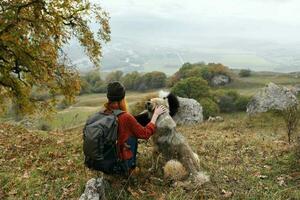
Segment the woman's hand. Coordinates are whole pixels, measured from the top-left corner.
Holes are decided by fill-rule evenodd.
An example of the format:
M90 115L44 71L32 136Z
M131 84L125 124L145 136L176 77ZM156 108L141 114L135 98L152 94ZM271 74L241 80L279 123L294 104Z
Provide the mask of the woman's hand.
M167 108L165 106L161 105L160 106L156 106L155 110L153 115L157 115L158 116L166 112L167 110Z
M154 125L155 124L158 117L159 116L164 113L167 112L167 108L165 106L161 105L159 106L157 106L154 111L151 121Z

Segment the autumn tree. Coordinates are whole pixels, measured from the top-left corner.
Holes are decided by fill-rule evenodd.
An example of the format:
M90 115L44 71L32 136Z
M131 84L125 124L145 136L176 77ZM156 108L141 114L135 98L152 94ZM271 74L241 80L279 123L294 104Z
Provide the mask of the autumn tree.
M105 82L106 80L106 83L109 83L113 81L120 81L123 75L123 72L119 70L111 72L106 76Z
M140 81L142 75L139 72L135 71L133 72L131 72L126 74L122 77L121 82L123 83L127 90L136 90Z
M110 31L108 14L97 5L91 3L87 0L0 0L0 102L4 102L11 99L21 113L29 113L46 108L51 108L55 101L55 94L63 94L68 102L72 102L75 95L80 91L79 75L77 71L68 60L62 48L73 38L77 38L79 42L84 48L86 53L95 66L99 66L99 62L102 55L101 44L110 40ZM46 101L40 101L31 96L33 86L36 88L41 88L48 92L51 98ZM97 33L92 32L89 25L92 20L97 22L98 28ZM0 109L6 108L2 103Z

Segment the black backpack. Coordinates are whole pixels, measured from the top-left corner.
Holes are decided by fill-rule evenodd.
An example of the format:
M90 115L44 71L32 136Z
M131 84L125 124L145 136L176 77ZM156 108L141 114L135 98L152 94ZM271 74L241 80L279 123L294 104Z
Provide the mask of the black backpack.
M117 149L116 144L118 137L118 117L123 111L119 110L115 110L110 114L99 112L97 113L88 118L88 119L83 130L83 150L85 157L85 165L89 168L95 170L101 171L108 174L115 173L120 170L123 171L120 167L117 153Z

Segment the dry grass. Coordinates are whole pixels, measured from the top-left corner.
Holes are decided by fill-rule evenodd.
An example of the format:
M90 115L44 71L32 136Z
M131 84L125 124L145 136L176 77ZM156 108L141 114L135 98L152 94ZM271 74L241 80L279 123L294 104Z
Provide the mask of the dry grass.
M211 177L212 181L197 189L178 187L173 187L170 182L161 182L159 179L163 179L162 170L152 174L146 170L150 165L150 144L145 142L140 143L138 164L141 169L139 175L131 180L126 188L122 191L126 181L117 177L112 182L113 190L107 193L110 199L137 199L234 199L300 199L300 161L295 152L295 146L287 143L286 135L283 129L283 123L278 119L269 115L266 115L249 120L244 114L224 115L225 122L219 123L205 123L187 127L183 126L178 128L186 137L192 147L199 155L202 167ZM20 127L12 126L8 124L0 124L0 135L0 199L78 199L84 188L85 182L94 175L83 167L81 129L71 132L30 132Z

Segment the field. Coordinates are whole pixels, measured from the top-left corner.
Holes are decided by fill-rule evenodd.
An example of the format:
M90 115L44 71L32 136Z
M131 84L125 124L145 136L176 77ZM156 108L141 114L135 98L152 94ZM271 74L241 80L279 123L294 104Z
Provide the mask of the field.
M237 199L300 199L300 158L296 153L296 147L287 143L287 139L281 120L268 115L264 115L258 118L250 119L244 114L224 115L225 122L219 123L204 123L189 127L180 127L179 131L185 135L192 147L200 156L202 168L211 176L211 181L199 189L174 187L169 183L160 182L155 179L162 179L161 171L151 174L146 170L150 165L151 160L149 155L150 145L144 142L140 144L138 165L142 170L134 182L130 182L127 190L123 191L120 199L224 199L228 198ZM7 124L1 124L0 144L1 184L0 196L6 199L77 199L83 191L85 182L96 175L83 167L81 130L42 132L30 131ZM118 198L126 180L117 179L111 183L115 189L109 194L112 199Z
M270 114L264 114L251 119L244 113L234 113L232 114L223 114L224 122L216 123L205 122L191 126L182 126L177 129L183 133L194 150L199 154L202 169L210 175L211 181L199 188L192 188L177 187L166 181L161 181L163 178L161 170L152 174L147 171L151 164L150 153L151 145L147 142L140 142L138 164L141 172L134 178L128 182L117 177L111 179L112 191L108 192L109 199L159 199L163 200L208 199L300 199L300 162L299 147L292 143L288 144L283 120ZM59 111L47 121L51 127L51 131L42 131L24 128L8 122L0 123L0 199L78 199L83 191L85 182L96 175L84 167L82 149L82 125L85 121L87 116L99 110L105 101L105 95L101 94L79 96L77 102L69 108ZM270 81L290 86L296 83L300 83L300 79L287 76L259 75L247 78L239 79L224 89L236 90L245 95L252 95L257 89ZM128 92L127 101L132 104L145 98L150 93L142 93ZM299 134L294 136L294 141Z

